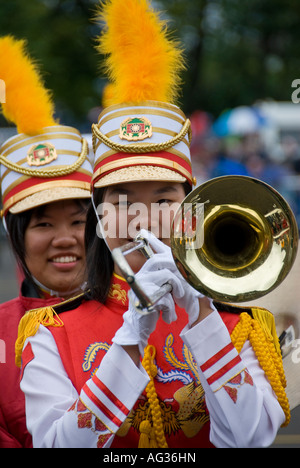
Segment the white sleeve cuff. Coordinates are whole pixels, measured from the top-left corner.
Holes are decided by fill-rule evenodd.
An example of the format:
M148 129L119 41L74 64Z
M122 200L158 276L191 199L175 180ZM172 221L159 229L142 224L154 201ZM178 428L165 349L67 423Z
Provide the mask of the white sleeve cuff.
M209 385L214 392L221 388L227 382L242 371L245 367L239 355L233 345L228 330L219 314L216 310L195 326L188 330L185 327L180 336L193 355L199 367L201 372Z
M100 419L108 428L112 433L116 433L118 429L126 418L140 395L142 393L149 381L149 377L142 367L138 368L122 347L114 343L113 344L103 359L99 368L92 378L83 387L80 394L80 398L86 407Z

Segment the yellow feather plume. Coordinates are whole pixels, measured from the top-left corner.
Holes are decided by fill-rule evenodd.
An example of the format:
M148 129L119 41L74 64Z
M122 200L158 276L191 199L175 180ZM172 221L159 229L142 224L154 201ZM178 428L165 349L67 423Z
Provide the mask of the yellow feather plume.
M26 50L26 41L16 39L11 36L5 36L0 38L0 79L4 80L6 89L6 102L2 104L2 111L6 119L16 125L18 133L24 133L30 135L34 135L39 133L43 127L55 125L56 123L53 117L54 113L54 107L50 93L44 86L36 65L29 56Z
M154 100L175 103L181 85L180 73L184 68L184 62L182 52L177 41L170 39L165 22L160 19L158 13L154 12L146 0L107 0L105 4L100 5L97 19L104 23L104 29L98 40L97 49L100 53L106 55L104 66L109 79L112 85L110 89L110 95L106 97L106 104L138 103L148 100Z

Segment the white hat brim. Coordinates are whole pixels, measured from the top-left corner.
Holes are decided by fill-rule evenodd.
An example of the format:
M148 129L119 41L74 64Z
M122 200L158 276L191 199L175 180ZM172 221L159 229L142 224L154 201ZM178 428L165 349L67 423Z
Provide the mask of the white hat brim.
M94 185L95 189L96 188L104 187L122 183L130 182L153 181L167 181L165 182L183 183L188 180L175 171L165 168L156 166L146 165L138 165L136 166L132 166L119 169L107 174L97 181Z
M71 187L56 187L55 190L51 189L46 189L35 193L26 197L9 208L9 211L13 214L21 213L30 209L34 208L50 203L61 200L72 199L79 199L90 198L91 195L89 191L81 188Z

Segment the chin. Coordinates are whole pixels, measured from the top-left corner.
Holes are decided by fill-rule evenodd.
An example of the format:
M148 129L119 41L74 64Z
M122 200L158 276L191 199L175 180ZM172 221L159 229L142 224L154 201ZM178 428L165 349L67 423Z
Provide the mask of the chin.
M135 252L130 254L126 256L126 259L133 272L136 273L140 270L146 261L146 259L144 255L141 252L137 251Z

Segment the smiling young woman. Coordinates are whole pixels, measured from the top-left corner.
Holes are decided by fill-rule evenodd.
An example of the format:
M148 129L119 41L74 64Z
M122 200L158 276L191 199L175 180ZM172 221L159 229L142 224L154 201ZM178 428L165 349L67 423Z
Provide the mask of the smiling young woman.
M26 428L24 396L19 387L19 372L15 364L15 342L17 337L19 321L29 309L56 304L81 292L84 281L85 265L84 230L87 210L90 200L90 187L92 168L88 159L88 144L77 129L59 124L53 119L54 108L48 91L44 88L36 68L26 51L24 41L9 36L0 38L0 74L7 82L6 103L2 105L4 115L17 126L18 134L5 142L0 149L0 175L3 212L1 214L8 238L19 267L22 278L19 297L0 305L0 337L6 343L6 362L0 365L1 390L0 395L0 448L32 447L32 439Z
M7 229L15 253L22 271L26 279L22 288L40 297L47 295L66 299L80 292L84 281L85 263L84 233L86 220L86 216L89 200L81 199L60 200L17 214L8 213L6 220Z

